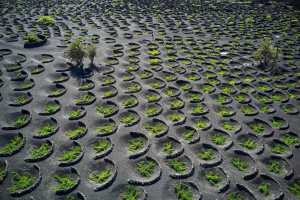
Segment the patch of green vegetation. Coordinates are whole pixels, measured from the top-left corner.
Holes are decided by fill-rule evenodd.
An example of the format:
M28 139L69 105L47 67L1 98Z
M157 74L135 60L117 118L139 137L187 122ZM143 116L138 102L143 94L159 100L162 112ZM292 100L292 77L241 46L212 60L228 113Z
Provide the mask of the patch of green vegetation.
M54 186L53 189L55 192L67 190L76 186L77 182L76 180L72 179L72 178L65 175L56 175L55 174L54 179L56 182L58 184Z
M104 91L103 94L104 97L107 98L113 97L115 95L115 91L113 90L106 90L108 91Z
M126 98L126 99L122 101L122 106L126 108L132 107L136 105L137 105L138 101L135 97L128 97L130 98Z
M72 147L62 153L58 158L59 161L66 162L71 162L77 159L79 155L80 155L82 151L80 146L72 146Z
M175 192L177 199L178 200L193 200L193 196L194 196L191 188L188 186L182 183L177 183L179 184L176 184L175 188Z
M137 117L134 113L128 112L124 114L120 117L120 122L127 125L130 125L134 123L139 119Z
M132 186L128 186L126 191L122 192L121 195L121 199L124 200L138 200L140 192L134 187Z
M183 139L189 142L191 142L193 139L196 133L196 131L191 129L185 129L183 133L182 134Z
M88 90L93 88L94 87L94 83L92 82L84 82L80 84L79 89L82 90Z
M178 159L172 159L174 160L170 160L168 163L168 166L176 172L181 174L182 173L186 171L187 170L187 166L186 163Z
M285 121L285 120L277 118L272 118L271 123L273 128L277 128L278 129L284 126L286 122Z
M71 139L77 139L79 137L83 136L86 132L87 129L84 127L78 126L80 127L77 127L68 131L65 132L66 136L67 136Z
M231 164L240 171L245 172L247 169L248 171L249 166L248 162L240 158L234 158L231 160Z
M268 171L279 175L283 173L283 169L282 165L279 161L275 160L271 160L267 163L266 167Z
M104 122L106 123L102 123L100 127L99 125L96 129L96 132L100 134L104 134L103 135L114 133L112 132L114 131L116 127L115 123L111 122Z
M224 117L228 117L234 114L234 110L230 107L224 106L220 106L219 108L218 106L217 112L220 116Z
M12 175L12 182L8 189L9 192L12 193L18 192L18 191L27 189L28 188L33 185L36 180L36 178L29 173L27 172L21 173L13 172Z
M289 192L296 196L299 200L300 198L300 183L299 181L295 181L293 182L290 184L289 184L288 188Z
M23 39L25 42L26 43L32 44L35 43L39 42L40 40L38 36L35 32L30 32L26 34Z
M232 192L227 195L227 200L245 200L243 196L239 193L234 193Z
M152 160L141 160L143 161L139 161L136 165L137 172L143 177L149 178L153 174L156 167L156 163Z
M5 166L0 166L0 183L2 183L6 175Z
M202 129L205 129L209 127L210 125L209 121L205 119L197 119L196 121L195 119L195 123L194 121L196 128Z
M179 113L171 113L167 115L167 119L170 121L174 123L182 121L184 119L184 115Z
M156 115L161 111L159 107L154 105L148 105L150 106L146 107L145 112L148 117L151 117Z
M158 121L154 121L156 122L148 122L144 124L144 128L152 135L157 135L167 130L168 127L163 123Z
M264 104L260 107L260 111L263 113L271 113L273 110L271 106L269 105Z
M45 124L41 124L43 125L37 130L36 135L41 136L47 136L55 132L56 128L56 125L51 123L43 123Z
M29 119L29 116L25 114L20 114L22 115L18 115L15 119L13 126L16 128L19 128L23 126L27 123L28 123Z
M148 101L149 102L154 102L159 100L160 98L160 96L156 94L146 94L145 97Z
M200 94L196 92L189 92L188 95L188 99L189 97L190 101L194 102L198 102L201 101L201 94Z
M215 151L213 149L209 148L206 149L201 151L197 153L197 156L201 159L207 161L215 159L216 155L215 156Z
M127 86L127 92L128 92L132 93L137 92L141 90L141 88L140 84L133 82L131 83Z
M174 109L179 109L183 107L184 105L184 101L181 100L177 98L173 98L175 99L172 99L168 102L172 110L173 109L176 110Z
M39 16L37 20L38 23L45 25L54 25L55 21L55 19L51 16Z
M101 104L103 105L98 105L96 106L96 110L97 114L105 116L105 117L108 116L112 115L113 113L117 111L117 107L115 105L105 104Z
M203 114L207 111L204 105L200 104L198 104L192 108L191 114L196 115Z
M167 142L163 143L163 152L169 155L173 153L174 151L174 146L172 142Z
M264 132L266 128L264 124L259 122L254 122L249 124L249 128L255 132L256 134L260 135Z
M61 88L55 88L51 90L49 94L49 96L53 97L57 97L61 95L65 92L65 89Z
M166 96L172 97L176 96L177 92L177 89L173 88L169 87L171 88L168 88L163 91L165 95L168 95Z
M252 115L256 113L256 109L253 107L248 105L245 105L241 106L241 112L245 114L246 115Z
M60 105L54 102L51 102L47 103L44 107L44 113L49 114L53 114L57 112L60 108Z
M238 127L237 126L234 122L230 121L224 121L222 124L223 128L227 131L236 131Z
M241 146L249 150L253 150L257 148L257 143L254 139L248 138L243 138L240 144Z
M212 142L217 145L224 145L227 141L228 138L223 134L219 133L216 133L212 135L211 138Z
M217 103L221 104L225 104L229 101L229 97L225 96L227 95L220 94L218 95L217 95L215 100L216 100Z
M212 170L210 170L206 172L205 175L205 176L207 180L212 186L217 186L222 180L224 178L217 173Z
M24 94L19 96L15 99L15 103L19 105L23 105L29 102L30 100L28 96Z
M283 134L281 138L281 139L283 142L284 143L287 145L291 146L292 145L298 145L300 143L299 139L296 135L288 134Z
M284 144L278 143L274 143L276 144L271 145L271 152L277 154L282 154L287 152L288 150L288 149Z
M0 148L0 154L10 154L16 151L22 147L24 143L22 136L18 136L20 135L13 137L7 144Z
M207 84L204 84L200 86L200 90L204 93L211 93L214 89L215 88L211 85Z
M265 196L269 196L270 194L270 184L266 183L261 183L258 187L259 192Z
M111 147L111 144L109 140L105 139L100 139L96 141L93 145L93 150L97 151L95 152L97 153L101 153L107 150Z
M51 150L51 145L48 143L44 143L39 146L36 146L38 147L32 149L30 153L31 154L31 158L33 159L37 159L42 158L47 155L48 155Z
M128 151L132 152L136 152L144 148L145 144L145 140L143 138L139 137L140 138L134 138L129 140L128 145Z
M95 182L100 184L106 182L112 175L112 170L108 168L98 171L95 171L90 174L89 173L88 179Z
M82 95L74 99L73 102L77 105L86 105L92 103L92 101L93 101L95 97L93 95L89 94L86 94Z
M75 109L73 110L69 112L68 111L68 115L69 119L74 120L72 119L76 119L81 116L82 112L82 110L80 109Z

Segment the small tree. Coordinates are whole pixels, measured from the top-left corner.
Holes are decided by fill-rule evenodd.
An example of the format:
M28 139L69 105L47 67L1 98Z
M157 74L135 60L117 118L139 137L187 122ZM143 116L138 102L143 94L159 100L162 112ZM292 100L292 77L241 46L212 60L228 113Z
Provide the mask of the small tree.
M76 66L80 66L80 67L83 73L83 60L86 55L86 52L83 45L82 46L81 40L82 39L78 38L76 40L71 43L65 53L66 57L70 59L72 62L76 62Z
M86 50L86 54L90 61L90 65L93 66L94 64L94 57L95 59L97 49L95 45L87 45Z
M274 47L270 38L265 38L261 43L259 48L258 48L254 54L254 56L255 60L259 61L261 66L265 67L269 67L271 64L275 64L276 62L279 58L280 51L279 48Z

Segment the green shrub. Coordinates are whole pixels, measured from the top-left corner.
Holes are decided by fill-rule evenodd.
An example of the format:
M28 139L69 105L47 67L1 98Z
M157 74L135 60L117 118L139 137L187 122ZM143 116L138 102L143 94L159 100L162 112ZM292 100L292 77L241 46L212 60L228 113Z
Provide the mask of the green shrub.
M51 16L40 16L37 21L39 24L46 25L54 25L55 23L55 19Z

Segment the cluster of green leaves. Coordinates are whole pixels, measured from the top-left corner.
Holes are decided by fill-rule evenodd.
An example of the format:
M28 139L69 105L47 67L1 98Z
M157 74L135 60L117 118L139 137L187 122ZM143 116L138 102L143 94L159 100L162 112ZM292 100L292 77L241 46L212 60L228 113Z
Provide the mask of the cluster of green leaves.
M47 103L44 107L44 112L48 114L53 114L57 112L60 108L60 105L54 102L51 102Z
M96 111L97 113L102 115L104 116L108 116L112 114L117 111L117 110L116 106L107 104L104 104L96 106Z
M244 200L244 197L239 193L234 193L232 192L227 195L227 200Z
M100 127L99 125L96 129L96 132L100 134L109 134L113 132L116 126L115 123L111 122L105 122L107 123L102 123Z
M68 131L65 132L66 136L67 136L71 139L75 139L81 136L86 133L86 130L88 130L84 127L78 126L80 127L77 127Z
M124 200L138 200L140 193L136 188L132 186L128 186L126 191L122 192L121 195L121 199Z
M24 39L25 42L31 44L39 42L40 40L38 36L35 32L30 32L26 34L23 39Z
M25 114L21 114L19 115L15 118L15 120L13 126L17 128L24 126L27 122L28 124L29 118L29 116Z
M218 184L222 181L223 177L219 175L219 174L212 170L210 170L206 172L205 175L205 176L207 180L211 185L216 186Z
M274 47L270 38L264 38L264 39L261 43L259 48L258 48L254 54L254 58L258 61L259 61L265 66L269 66L272 62L276 62L279 57L280 52L279 48Z
M155 135L159 134L166 130L167 128L167 127L164 123L160 122L147 122L149 123L145 123L144 126L144 127L150 134Z
M24 142L22 136L16 136L12 138L7 144L0 148L0 154L10 154L16 151L21 148Z
M226 141L227 143L228 136L227 138L224 134L218 133L216 133L212 135L211 138L212 142L217 145L225 145Z
M169 161L168 160L168 164L170 168L174 170L174 171L178 173L182 173L186 171L187 170L187 166L185 162L178 159L174 159Z
M136 164L136 166L137 172L143 177L147 177L147 178L151 177L152 173L153 174L156 167L156 163L152 160L142 160L140 161Z
M54 131L55 133L56 128L55 124L51 123L45 123L37 130L36 134L39 136L47 136L53 133Z
M110 140L104 139L101 139L97 140L93 145L93 149L97 152L95 153L100 153L105 151L109 149L110 148L112 144L108 141Z
M31 153L31 158L34 159L38 159L43 157L47 155L48 155L51 150L51 146L50 144L45 142L45 143L42 144L32 149L30 155Z
M90 94L84 94L86 95L82 95L77 98L74 99L74 103L78 105L83 105L91 103L94 99L94 96Z
M179 184L176 184L175 189L175 193L178 200L193 200L193 196L194 196L191 188L185 184L181 183L177 183Z
M248 138L243 138L240 144L241 146L249 150L253 150L257 147L257 143L254 139Z
M53 25L55 23L55 19L51 16L39 16L37 22L44 25Z
M270 194L270 184L268 183L261 183L258 187L259 192L265 196L271 195Z
M93 181L100 184L106 182L112 175L112 170L110 168L106 168L104 169L99 171L95 171L90 174L88 178Z
M288 187L289 192L290 192L295 195L299 200L300 198L300 183L299 181L295 181L291 183Z
M198 157L203 160L207 161L212 160L214 159L216 155L215 156L215 151L213 149L209 148L204 150L203 150L197 153Z
M60 191L67 190L76 186L77 182L76 180L72 179L72 178L65 175L55 175L54 178L57 184L53 187L53 190L56 192Z
M136 152L140 150L144 147L145 143L145 140L143 138L139 137L131 139L130 139L128 143L128 150L131 152Z
M244 171L248 170L249 166L248 162L240 158L234 158L231 160L231 164L240 171L244 172Z
M124 114L120 117L120 121L121 123L129 125L134 123L137 119L137 117L134 113L128 112Z
M163 152L169 155L173 153L174 151L174 146L172 142L167 142L163 143Z
M282 164L278 161L276 160L272 160L270 161L266 164L267 171L268 169L268 171L276 174L280 174L278 175L282 174L283 170Z
M36 178L29 173L27 172L21 173L13 172L12 183L10 187L8 189L10 193L14 193L19 191L22 190L26 189L33 185L36 180Z
M58 158L59 161L67 162L71 162L77 159L78 157L81 153L82 152L81 147L76 145L77 146L73 146L67 150L62 153Z
M78 118L82 113L82 110L80 109L75 109L69 112L68 113L69 119L72 119L70 120Z

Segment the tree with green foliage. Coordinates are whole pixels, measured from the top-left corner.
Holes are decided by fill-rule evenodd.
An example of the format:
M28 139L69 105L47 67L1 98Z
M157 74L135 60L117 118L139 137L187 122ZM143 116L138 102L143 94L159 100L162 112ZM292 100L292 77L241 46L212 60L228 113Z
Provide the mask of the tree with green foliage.
M265 67L271 67L276 64L276 62L279 58L280 53L280 49L276 47L273 46L272 41L270 38L264 38L259 47L254 54L254 59L260 62L260 66Z
M68 47L65 53L65 56L71 60L71 61L76 63L76 66L80 66L83 73L83 60L86 55L86 52L83 44L80 38L78 38L72 42Z
M94 66L94 59L97 53L97 47L94 45L87 45L86 48L86 54L90 61L90 66Z

